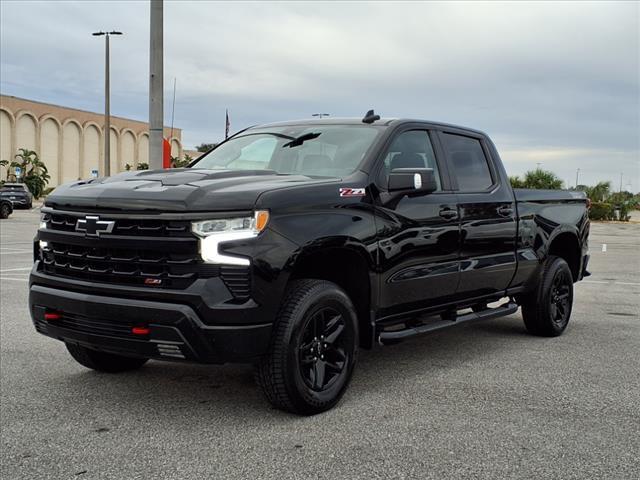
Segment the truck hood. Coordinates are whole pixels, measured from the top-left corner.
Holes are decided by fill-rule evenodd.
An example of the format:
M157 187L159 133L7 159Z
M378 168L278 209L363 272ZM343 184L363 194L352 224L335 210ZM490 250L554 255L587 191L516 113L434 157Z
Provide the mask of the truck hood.
M248 171L184 168L180 169L126 172L109 177L75 182L59 186L47 198L45 205L54 208L77 208L88 207L93 209L152 210L167 212L224 211L249 210L253 208L259 196L265 191L309 184L335 182L337 179L320 179L299 175L287 175L261 170Z

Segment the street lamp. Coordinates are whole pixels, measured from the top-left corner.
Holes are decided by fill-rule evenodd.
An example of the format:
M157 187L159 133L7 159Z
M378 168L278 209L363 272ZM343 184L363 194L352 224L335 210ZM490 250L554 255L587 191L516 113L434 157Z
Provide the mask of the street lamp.
M106 32L100 31L91 33L94 36L105 36L105 107L104 134L105 138L104 161L104 167L103 176L110 176L110 64L109 41L109 37L112 35L122 35L122 32L116 31Z
M330 116L330 114L326 113L315 113L311 115L313 116L311 117L317 117L321 119L326 116Z

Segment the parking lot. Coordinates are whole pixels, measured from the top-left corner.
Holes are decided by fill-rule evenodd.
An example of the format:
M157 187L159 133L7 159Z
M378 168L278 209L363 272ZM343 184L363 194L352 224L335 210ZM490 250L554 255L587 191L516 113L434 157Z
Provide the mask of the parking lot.
M592 224L590 277L577 285L572 320L565 335L554 339L527 336L520 314L437 333L393 346L363 352L350 389L336 409L311 418L300 418L271 409L254 385L250 366L207 366L149 362L142 370L116 376L88 371L73 361L61 343L35 333L27 310L28 274L32 259L31 241L38 224L38 212L18 211L0 223L1 355L1 394L2 476L7 479L66 478L98 479L307 478L487 478L638 479L640 470L640 224Z

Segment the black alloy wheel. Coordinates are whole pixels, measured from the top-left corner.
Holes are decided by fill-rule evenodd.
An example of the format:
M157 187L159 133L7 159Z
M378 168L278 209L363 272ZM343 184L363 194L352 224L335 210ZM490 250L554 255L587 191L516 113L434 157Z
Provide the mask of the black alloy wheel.
M563 328L567 321L570 311L572 296L572 280L570 272L561 269L554 277L549 298L551 319L557 326Z
M307 320L303 332L302 343L299 348L299 366L302 377L306 385L314 391L323 391L345 374L345 367L349 361L350 352L345 331L346 327L344 318L341 313L330 307L323 307L310 315Z
M266 397L276 408L302 415L313 415L330 409L338 403L348 386L356 363L359 339L357 314L349 297L338 285L327 281L314 279L301 279L291 282L274 326L269 351L256 366L256 380Z
M573 299L573 275L566 261L561 257L551 256L546 259L541 273L539 282L535 289L520 296L523 318L527 330L533 335L553 337L561 335L568 325L571 315Z

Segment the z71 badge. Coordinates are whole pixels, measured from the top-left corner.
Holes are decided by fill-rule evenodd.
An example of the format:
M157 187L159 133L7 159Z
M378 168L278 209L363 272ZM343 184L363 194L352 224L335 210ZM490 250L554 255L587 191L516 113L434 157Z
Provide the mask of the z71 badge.
M341 197L360 197L365 196L365 187L357 188L348 188L344 187L339 189L340 198Z

